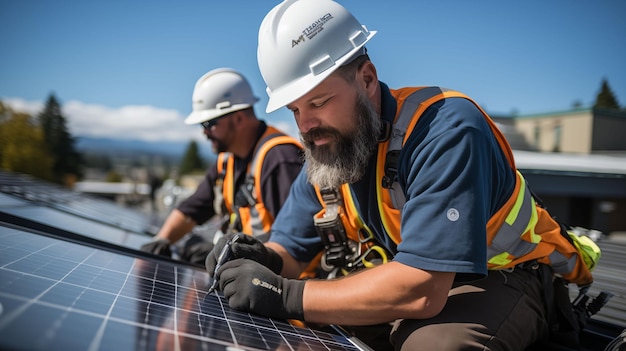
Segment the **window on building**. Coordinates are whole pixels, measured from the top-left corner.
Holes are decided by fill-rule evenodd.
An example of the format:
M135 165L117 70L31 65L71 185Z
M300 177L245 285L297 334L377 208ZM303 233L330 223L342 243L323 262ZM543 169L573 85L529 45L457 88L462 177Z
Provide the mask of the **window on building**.
M538 150L540 150L540 132L541 130L539 125L535 125L534 127L533 136L533 143L534 147Z
M558 124L554 126L554 137L553 152L560 152L561 150L562 129L561 125Z

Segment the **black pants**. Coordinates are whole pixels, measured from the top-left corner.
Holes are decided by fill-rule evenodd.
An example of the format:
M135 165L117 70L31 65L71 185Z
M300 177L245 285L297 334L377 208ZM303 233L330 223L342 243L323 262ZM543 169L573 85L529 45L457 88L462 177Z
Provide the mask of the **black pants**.
M529 268L501 271L489 271L487 278L474 282L455 285L450 291L447 303L441 313L434 318L419 320L398 320L392 325L383 325L353 328L348 328L353 334L376 350L435 350L439 351L452 350L523 350L535 343L548 337L548 328L546 307L543 294L543 284L540 274L540 269Z

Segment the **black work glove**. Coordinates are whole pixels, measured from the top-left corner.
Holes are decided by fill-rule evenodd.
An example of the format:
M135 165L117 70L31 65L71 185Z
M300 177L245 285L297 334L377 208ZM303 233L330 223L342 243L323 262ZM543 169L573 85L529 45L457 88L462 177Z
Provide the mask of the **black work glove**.
M189 238L185 241L184 245L180 254L182 260L190 262L197 265L202 266L205 264L206 256L210 253L214 246L212 242L207 241L200 236L195 234L191 234Z
M304 320L303 309L303 292L305 281L284 278L276 274L269 269L254 261L247 259L237 259L226 263L218 270L219 287L228 301L231 308L241 310L279 319L291 319Z
M273 273L280 274L283 265L282 258L274 251L268 248L259 240L249 235L239 233L240 239L231 246L231 254L230 259L233 260L239 258L247 258L255 261L270 269ZM217 259L225 245L236 233L229 233L220 238L206 258L205 266L209 274L213 274L217 261Z
M170 247L170 241L166 239L158 239L150 242L141 246L139 250L157 255L171 257L172 255Z

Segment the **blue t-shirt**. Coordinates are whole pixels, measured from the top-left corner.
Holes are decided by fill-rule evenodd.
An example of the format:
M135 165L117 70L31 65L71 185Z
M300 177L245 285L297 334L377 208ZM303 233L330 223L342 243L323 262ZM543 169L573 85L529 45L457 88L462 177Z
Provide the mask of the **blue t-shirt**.
M457 272L457 280L469 280L482 277L487 273L486 226L489 219L509 198L515 186L515 175L483 115L473 103L467 99L455 97L442 100L429 107L421 117L400 153L398 168L398 178L407 200L401 212L401 242L396 246L384 230L378 209L375 188L382 185L376 183L376 153L372 156L362 179L350 186L355 204L364 222L374 233L376 239L392 253L395 261L423 270ZM304 169L292 185L289 196L274 223L270 240L279 243L298 260L308 262L324 248L313 224L313 216L322 209L312 185L307 182ZM393 121L397 103L386 85L382 83L382 119Z

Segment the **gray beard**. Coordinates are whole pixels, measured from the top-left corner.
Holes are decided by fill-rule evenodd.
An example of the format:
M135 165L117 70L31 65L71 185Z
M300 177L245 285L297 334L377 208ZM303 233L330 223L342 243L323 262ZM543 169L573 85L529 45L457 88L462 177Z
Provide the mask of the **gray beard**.
M309 182L322 188L336 188L345 183L353 183L359 180L363 175L370 157L376 149L378 142L381 125L381 121L372 104L363 94L359 93L357 104L358 121L356 130L348 135L336 134L336 144L332 146L317 147L313 144L305 142L305 160L308 165L306 169L307 178Z

